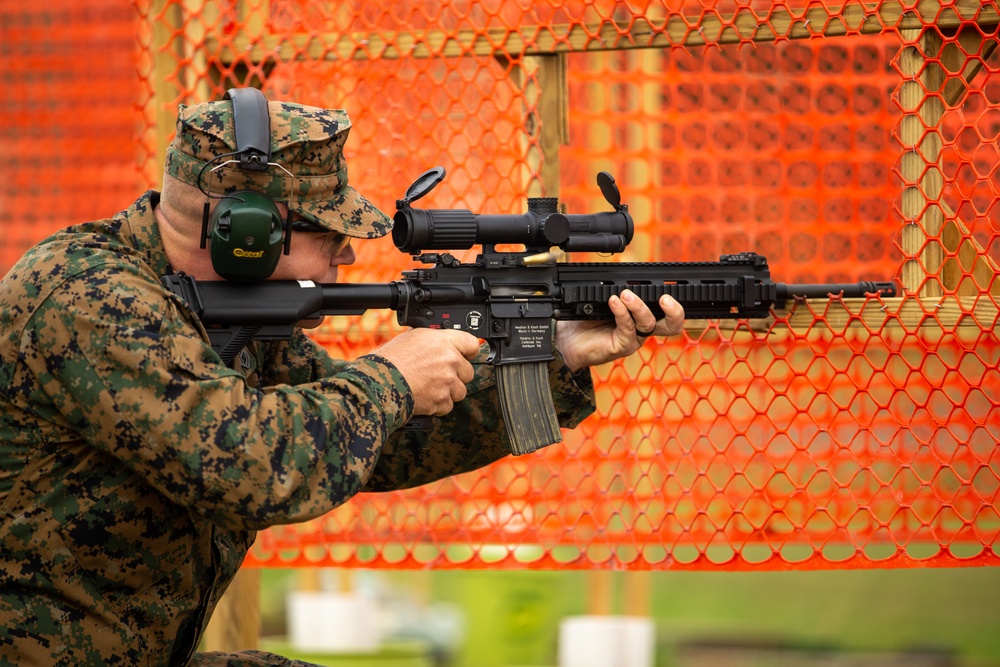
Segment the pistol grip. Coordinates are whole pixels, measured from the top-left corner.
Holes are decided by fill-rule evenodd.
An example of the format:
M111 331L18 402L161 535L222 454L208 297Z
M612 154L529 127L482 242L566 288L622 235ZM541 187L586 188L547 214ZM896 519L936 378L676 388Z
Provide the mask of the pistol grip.
M540 448L562 441L561 432L548 380L548 363L544 361L523 363L503 364L496 367L496 382L503 420L510 438L512 454L516 456L533 452Z

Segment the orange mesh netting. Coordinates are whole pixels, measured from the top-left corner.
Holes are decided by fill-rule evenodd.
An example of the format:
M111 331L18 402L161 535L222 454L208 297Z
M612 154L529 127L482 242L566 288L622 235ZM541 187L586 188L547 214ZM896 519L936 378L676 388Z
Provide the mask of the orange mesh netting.
M973 2L621 2L554 0L548 3L470 2L143 1L107 22L103 2L78 0L61 8L0 10L4 72L19 92L0 108L2 165L0 270L45 232L27 215L57 209L61 221L82 217L77 198L111 212L128 204L139 174L153 188L177 104L219 97L229 86L260 85L270 97L349 110L355 125L348 146L351 183L388 212L417 174L439 163L449 171L426 205L486 213L523 212L527 196L557 195L571 213L607 209L593 179L601 169L613 173L637 223L636 238L624 254L600 261L715 260L720 253L754 250L767 256L778 282L898 280L899 298L796 301L762 322L689 322L684 337L650 342L633 358L595 370L599 410L560 445L408 492L362 495L319 521L262 532L248 564L479 568L760 569L982 565L1000 563L1000 347L998 321L1000 72L996 4ZM332 318L315 334L332 352L351 358L397 331L389 312L370 312L359 318ZM361 244L345 282L394 280L412 263L385 239ZM100 68L60 56L98 22L135 32L101 51ZM84 90L103 104L95 120L75 108L41 117L32 100L66 100L50 90ZM23 26L47 25L48 41L30 40ZM133 75L122 77L117 64L133 61ZM58 201L42 186L60 184ZM138 157L123 174L110 170Z
M4 274L29 246L56 230L79 221L104 217L121 209L144 186L137 161L151 158L136 151L135 140L141 128L141 83L136 74L136 12L128 4L55 0L42 6L19 3L0 3L0 238L0 274Z

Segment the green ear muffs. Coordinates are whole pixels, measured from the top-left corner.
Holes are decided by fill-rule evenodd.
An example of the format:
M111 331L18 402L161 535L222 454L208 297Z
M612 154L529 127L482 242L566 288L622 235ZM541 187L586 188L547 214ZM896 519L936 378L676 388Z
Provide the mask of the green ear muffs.
M283 220L273 200L263 194L251 191L240 191L228 195L219 202L212 214L209 226L210 253L214 271L226 280L244 282L265 280L273 273L283 250Z

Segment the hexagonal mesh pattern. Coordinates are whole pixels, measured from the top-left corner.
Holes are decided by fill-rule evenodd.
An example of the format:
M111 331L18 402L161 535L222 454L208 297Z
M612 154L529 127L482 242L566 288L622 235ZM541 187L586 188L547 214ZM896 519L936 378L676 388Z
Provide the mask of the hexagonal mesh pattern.
M351 183L387 212L417 174L438 163L449 171L428 205L487 213L523 211L527 196L558 196L571 213L607 209L593 179L600 169L613 173L637 223L636 238L622 256L573 260L628 261L715 260L720 253L754 250L768 257L776 281L811 282L897 279L900 298L797 301L757 322L689 322L682 338L652 342L629 360L595 369L599 410L560 445L408 492L362 495L319 521L262 532L247 563L261 566L322 565L413 568L763 569L936 566L1000 563L1000 341L998 335L1000 238L997 137L1000 132L1000 55L996 54L999 15L995 2L842 1L620 3L601 0L533 2L319 2L269 0L207 3L138 2L140 103L145 126L139 168L152 185L176 104L219 96L230 86L261 85L270 97L349 110L355 126L348 147ZM396 331L391 312L370 312L360 318L331 318L315 335L337 355L358 356ZM357 264L343 273L347 283L395 280L411 263L385 239L359 244Z
M144 98L136 71L136 11L125 4L57 0L42 7L8 3L0 5L0 226L0 275L4 275L29 246L56 230L83 220L96 219L123 208L145 184L136 163L155 158L137 153L135 139L143 118L135 104Z

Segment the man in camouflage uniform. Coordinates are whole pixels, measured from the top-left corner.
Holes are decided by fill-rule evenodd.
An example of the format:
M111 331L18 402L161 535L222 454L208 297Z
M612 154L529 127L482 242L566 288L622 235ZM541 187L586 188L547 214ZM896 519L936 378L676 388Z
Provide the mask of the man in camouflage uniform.
M290 341L253 344L229 367L222 364L194 312L160 285L160 275L183 271L200 279L219 279L199 243L204 193L196 187L203 166L236 149L230 101L183 107L166 161L162 193L149 191L116 217L65 229L32 248L0 283L0 665L291 665L280 657L251 651L228 655L194 653L209 617L261 528L319 517L359 492L406 488L485 465L509 453L489 364L469 364L480 352L475 337L460 331L411 330L352 362L333 359L299 330ZM250 188L287 202L295 220L310 222L315 231L292 231L291 254L282 257L272 278L335 282L339 265L355 261L350 240L383 236L391 221L348 185L342 149L351 125L344 112L270 102L272 158L289 171L257 175L231 168L210 172L212 193ZM572 428L592 411L592 385L587 367L633 353L645 339L636 332L679 333L684 311L667 296L660 321L630 293L610 303L617 320L610 323L559 323L550 379L562 427ZM413 434L398 430L414 414L445 415L432 432Z

